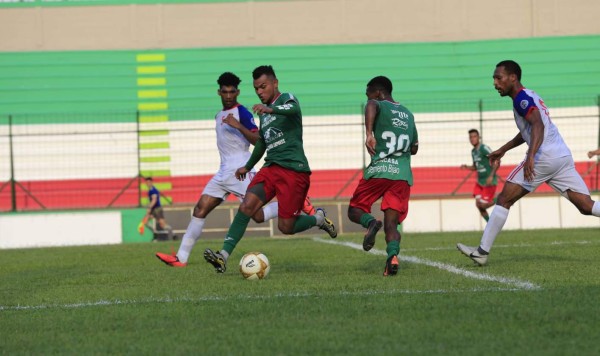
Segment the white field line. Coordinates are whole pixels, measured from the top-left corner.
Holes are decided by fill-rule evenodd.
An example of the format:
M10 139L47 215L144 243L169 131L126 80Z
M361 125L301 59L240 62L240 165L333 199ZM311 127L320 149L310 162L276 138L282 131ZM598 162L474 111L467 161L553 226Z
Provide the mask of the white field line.
M519 289L530 290L538 290L542 288L528 281L522 281L517 279L511 278L493 276L485 273L474 272L459 268L452 265L411 256L404 254L400 254L400 260L417 264L421 264L440 269L452 273L464 276L464 277L505 284ZM318 242L348 247L362 251L362 245L356 243L331 240L327 240L320 238L314 238L313 240ZM378 255L387 256L387 252L373 248L369 253Z
M548 243L534 243L536 244L528 243L509 244L505 244L493 245L494 249L501 248L510 248L529 247L546 246L569 245L583 245L600 243L600 241L593 241L581 240L579 241L555 241ZM401 250L405 252L426 251L437 251L456 250L456 246L451 246L447 247L441 247L419 248L404 248ZM476 245L476 243L473 244Z
M282 298L299 298L322 297L351 296L364 296L383 295L436 294L467 293L490 292L511 292L522 291L522 288L510 288L492 287L490 288L452 289L418 290L394 290L380 291L372 290L358 291L318 292L303 292L281 293L262 295L209 296L195 297L191 298L185 297L146 298L138 300L134 299L125 299L101 300L93 302L82 302L66 304L17 305L15 306L0 306L0 312L7 311L20 311L62 309L77 309L95 307L126 305L159 304L180 303L190 303L235 300L249 301L254 300L270 300Z

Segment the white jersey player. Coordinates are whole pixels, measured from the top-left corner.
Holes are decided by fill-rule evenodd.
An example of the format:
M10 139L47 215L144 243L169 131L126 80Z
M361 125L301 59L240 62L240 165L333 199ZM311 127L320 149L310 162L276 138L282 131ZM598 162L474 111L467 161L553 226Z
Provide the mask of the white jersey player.
M510 207L521 198L534 190L541 184L545 182L576 206L582 214L600 217L600 202L592 200L588 189L575 167L572 155L555 125L551 121L549 112L544 102L534 91L524 88L521 82L521 68L516 62L509 60L498 63L494 72L494 86L501 96L510 96L513 101L513 110L516 124L520 132L511 140L489 155L490 162L494 164L499 162L506 152L524 143L528 144L528 150L524 161L511 172L498 198L497 203L484 230L479 247L470 247L460 243L456 245L460 251L479 265L486 265L491 246L507 220Z

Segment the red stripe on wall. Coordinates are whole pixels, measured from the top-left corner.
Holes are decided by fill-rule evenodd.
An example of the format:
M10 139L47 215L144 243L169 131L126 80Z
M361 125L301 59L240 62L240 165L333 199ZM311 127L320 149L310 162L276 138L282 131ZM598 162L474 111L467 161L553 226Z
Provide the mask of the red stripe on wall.
M139 195L138 180L134 178L128 179L91 179L18 182L16 186L16 205L18 211L53 209L85 209L138 207L139 203ZM413 168L414 179L415 183L411 190L412 197L471 195L476 179L476 173L453 167L435 167L431 168ZM309 193L312 199L334 199L349 200L362 175L362 170L326 170L314 171L311 177L311 185ZM172 184L172 189L161 193L172 198L174 205L193 205L198 199L204 187L212 176L187 176L183 177L164 177L163 179ZM594 162L579 162L575 165L590 189L598 189L598 168ZM0 211L10 211L12 207L11 185L0 181ZM516 166L502 166L499 170L499 176L504 179ZM535 192L552 192L551 187L542 184ZM502 178L497 193L501 191L504 182ZM160 182L162 178L155 178L155 182ZM231 202L236 198L230 197Z

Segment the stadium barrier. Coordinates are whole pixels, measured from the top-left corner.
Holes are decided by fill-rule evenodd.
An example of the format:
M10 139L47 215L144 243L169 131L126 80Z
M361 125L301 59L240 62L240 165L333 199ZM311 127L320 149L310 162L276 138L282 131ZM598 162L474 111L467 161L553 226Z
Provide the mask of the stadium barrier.
M0 211L21 211L139 207L147 204L146 189L142 177L153 176L166 205L185 206L195 203L204 186L218 168L220 159L216 146L213 114L189 109L169 114L177 120L160 120L161 115L144 116L139 113L32 114L0 117ZM470 195L475 176L472 172L459 169L460 165L471 161L467 130L475 128L481 132L483 142L495 150L517 133L511 110L484 110L479 102L480 111L415 112L420 144L419 152L412 160L415 182L411 192L413 197L457 197ZM361 106L357 103L355 115L337 115L320 110L326 114L304 116L304 136L305 150L313 172L309 194L313 199L335 201L349 199L369 159L364 148L364 132ZM586 152L599 146L599 108L591 105L552 109L552 117L571 149L579 171L592 191L599 191L599 168L597 159L587 159ZM524 158L526 144L505 155L498 175L503 178ZM540 187L539 193L550 192L550 187ZM432 106L449 106L453 103L438 103Z

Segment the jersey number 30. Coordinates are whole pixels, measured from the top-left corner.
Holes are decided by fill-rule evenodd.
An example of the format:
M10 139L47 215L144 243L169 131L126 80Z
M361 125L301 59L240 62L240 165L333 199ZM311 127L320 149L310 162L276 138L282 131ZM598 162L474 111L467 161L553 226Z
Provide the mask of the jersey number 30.
M401 134L397 136L391 131L384 131L381 136L384 141L385 139L386 146L388 149L387 153L383 151L379 153L380 159L390 155L398 156L402 156L403 152L408 152L410 147L410 139L409 135L405 134Z

